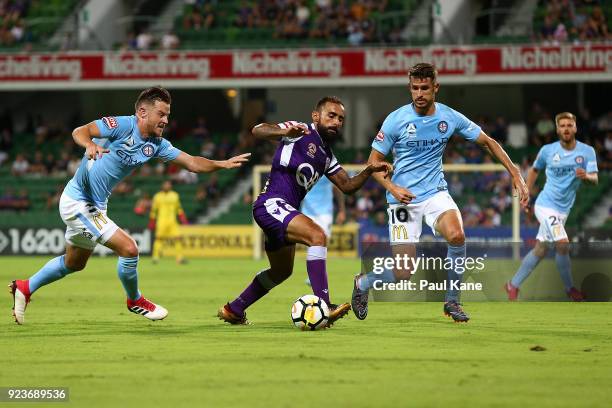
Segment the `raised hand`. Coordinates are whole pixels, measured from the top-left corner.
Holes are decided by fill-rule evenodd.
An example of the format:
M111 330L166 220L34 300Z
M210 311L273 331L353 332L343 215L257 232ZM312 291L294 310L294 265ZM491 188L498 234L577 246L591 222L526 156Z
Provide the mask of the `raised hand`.
M284 137L293 138L297 138L310 133L310 131L306 125L302 124L296 124L284 129Z

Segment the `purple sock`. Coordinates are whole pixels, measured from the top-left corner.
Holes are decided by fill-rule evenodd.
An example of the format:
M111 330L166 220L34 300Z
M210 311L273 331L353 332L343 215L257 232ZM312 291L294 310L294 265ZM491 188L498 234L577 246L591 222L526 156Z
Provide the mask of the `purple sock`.
M268 290L264 288L256 276L251 283L247 287L236 299L229 304L232 311L239 315L244 315L246 309L262 297L268 293Z
M327 274L326 271L326 262L327 248L320 246L313 246L308 248L307 255L307 270L312 288L314 294L324 300L329 305L330 301Z

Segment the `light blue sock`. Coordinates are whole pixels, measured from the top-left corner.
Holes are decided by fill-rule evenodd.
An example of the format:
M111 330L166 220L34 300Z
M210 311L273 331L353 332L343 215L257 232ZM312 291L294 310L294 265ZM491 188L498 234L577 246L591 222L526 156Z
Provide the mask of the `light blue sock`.
M138 289L138 280L137 267L139 256L127 258L125 257L118 257L118 276L122 283L128 298L132 300L136 300L139 299L141 295Z
M31 294L41 287L64 277L68 274L75 272L69 269L65 266L65 255L62 255L49 261L37 272L29 279L29 289Z
M361 291L366 291L373 287L375 281L379 280L385 283L390 283L395 282L395 277L393 271L386 269L380 274L376 274L372 272L369 273L360 277L358 281L358 286Z
M541 259L540 257L536 256L533 248L524 258L519 269L514 276L511 281L511 285L518 289L523 282L530 274L536 266L537 266Z
M466 246L465 244L458 246L453 246L448 244L447 259L451 259L453 267L447 270L447 289L445 297L445 302L452 301L458 302L459 300L460 291L451 287L451 282L455 282L460 285L465 269Z
M572 277L571 272L571 266L569 254L563 254L556 253L555 259L558 271L565 286L566 292L574 286Z

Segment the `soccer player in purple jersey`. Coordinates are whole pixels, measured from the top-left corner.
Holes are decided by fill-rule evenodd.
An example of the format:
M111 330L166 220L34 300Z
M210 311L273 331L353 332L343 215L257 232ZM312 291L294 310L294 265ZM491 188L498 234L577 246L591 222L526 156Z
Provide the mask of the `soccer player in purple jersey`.
M374 172L379 172L388 177L393 167L385 161L371 161L365 169L354 177L349 177L347 173L339 164L330 147L330 142L340 134L345 118L344 104L337 98L329 96L320 99L312 113L312 125L296 122L285 122L277 125L264 123L255 126L252 131L255 138L280 142L274 156L270 175L263 190L253 204L253 217L265 234L265 248L271 266L258 273L248 287L234 300L219 309L218 318L232 324L248 324L245 311L250 306L290 276L293 270L296 242L307 246L307 269L313 292L327 303L330 309L329 326L349 312L351 306L347 303L337 305L330 303L326 269L327 241L325 232L314 221L297 210L308 191L314 186L323 174L345 194L350 194L358 190Z

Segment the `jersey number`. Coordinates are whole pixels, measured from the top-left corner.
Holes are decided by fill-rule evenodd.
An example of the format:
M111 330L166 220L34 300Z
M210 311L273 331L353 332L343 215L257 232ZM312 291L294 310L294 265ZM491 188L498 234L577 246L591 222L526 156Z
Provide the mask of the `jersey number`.
M397 222L399 222L403 223L411 221L410 215L408 211L405 207L398 207L391 211L390 213L391 219L391 223L394 224Z

